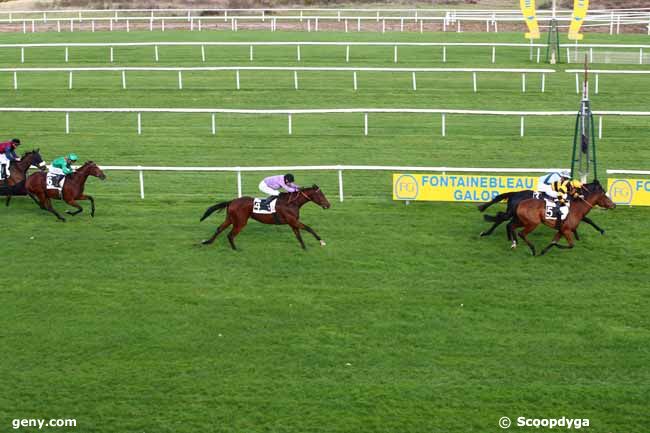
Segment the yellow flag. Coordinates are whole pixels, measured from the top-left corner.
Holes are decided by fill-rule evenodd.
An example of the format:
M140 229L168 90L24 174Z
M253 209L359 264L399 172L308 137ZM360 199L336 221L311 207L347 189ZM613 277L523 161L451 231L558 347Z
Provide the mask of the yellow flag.
M570 25L568 37L571 40L583 40L583 35L579 33L581 27L586 17L589 5L589 0L574 0L574 9Z
M520 0L520 7L525 19L527 25L529 30L524 36L528 39L539 39L540 37L539 27L536 16L535 0Z

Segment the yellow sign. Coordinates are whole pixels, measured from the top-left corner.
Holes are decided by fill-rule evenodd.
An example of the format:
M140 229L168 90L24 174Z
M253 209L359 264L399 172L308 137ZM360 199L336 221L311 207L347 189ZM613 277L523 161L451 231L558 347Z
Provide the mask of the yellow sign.
M629 205L650 206L650 179L608 179L608 194L615 204Z
M393 200L422 201L482 202L489 201L496 196L505 192L536 189L538 177L512 176L466 175L420 174L393 174Z
M539 39L540 37L539 26L537 21L536 14L535 0L520 0L520 7L529 30L530 31L524 34L527 39Z
M569 29L568 38L571 40L583 40L583 35L579 33L581 27L586 17L589 4L589 0L574 0L574 9Z

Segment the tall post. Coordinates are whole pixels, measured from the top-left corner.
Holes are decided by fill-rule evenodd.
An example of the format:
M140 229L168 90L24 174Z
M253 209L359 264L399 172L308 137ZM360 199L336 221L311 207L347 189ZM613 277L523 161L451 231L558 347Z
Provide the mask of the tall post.
M574 136L572 162L571 168L572 172L572 177L579 177L582 182L587 182L589 174L593 174L593 180L597 179L596 139L593 133L595 129L594 120L590 105L589 97L588 74L588 59L585 55L585 68L583 84L583 93L580 108L576 118L576 123Z

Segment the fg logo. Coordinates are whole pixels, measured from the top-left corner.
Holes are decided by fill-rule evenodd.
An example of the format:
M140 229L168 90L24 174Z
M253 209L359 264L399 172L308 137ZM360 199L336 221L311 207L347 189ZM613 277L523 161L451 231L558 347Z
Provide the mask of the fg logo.
M613 202L617 204L631 204L633 197L633 189L631 183L627 180L618 179L612 182L609 189L609 195Z
M417 199L418 195L418 185L416 179L411 175L402 175L395 181L394 188L394 194L397 199L402 200L413 200Z

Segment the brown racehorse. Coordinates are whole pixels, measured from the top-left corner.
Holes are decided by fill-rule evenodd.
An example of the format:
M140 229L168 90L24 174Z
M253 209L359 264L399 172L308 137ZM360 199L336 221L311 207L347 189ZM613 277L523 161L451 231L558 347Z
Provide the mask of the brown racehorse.
M219 203L207 209L199 221L202 221L214 212L226 209L226 219L217 229L212 237L201 242L205 244L212 244L219 234L232 224L233 228L227 236L233 250L236 250L234 239L247 223L250 217L265 224L289 224L302 247L306 248L299 230L304 229L310 233L325 247L325 243L312 228L302 223L299 218L300 208L306 203L311 201L326 209L330 208L330 203L318 186L314 185L312 187L304 188L292 193L281 193L276 200L276 214L259 214L253 213L253 197L243 197L226 202Z
M12 196L23 196L28 194L25 188L26 173L31 166L35 166L42 170L46 170L46 165L41 156L38 149L26 153L22 156L20 161L12 162L9 173L11 177L0 183L0 195L7 195L6 206L9 206Z
M38 172L33 174L27 179L26 186L29 195L37 201L41 209L47 210L54 214L61 222L66 220L53 207L50 199L53 198L57 199L61 198L68 204L78 210L66 212L70 215L75 215L80 213L84 210L75 200L89 200L91 203L91 217L94 217L95 211L95 206L93 196L83 194L85 183L89 176L95 176L104 181L106 177L100 168L92 161L88 161L75 172L67 176L60 196L58 190L46 188L46 174L42 172Z
M583 190L586 194L584 198L572 200L569 214L556 233L552 241L541 253L542 256L554 246L561 248L574 248L573 234L584 217L595 205L608 209L617 207L608 196L600 183L596 180L592 183L583 185ZM527 235L536 229L539 224L543 223L551 228L556 228L556 221L545 219L545 201L538 199L528 199L520 202L515 211L515 216L507 226L508 236L511 241L513 250L517 245L515 228L524 227L518 234L531 249L534 257L536 253L534 245L527 239ZM563 235L567 240L568 246L559 245L558 242Z

